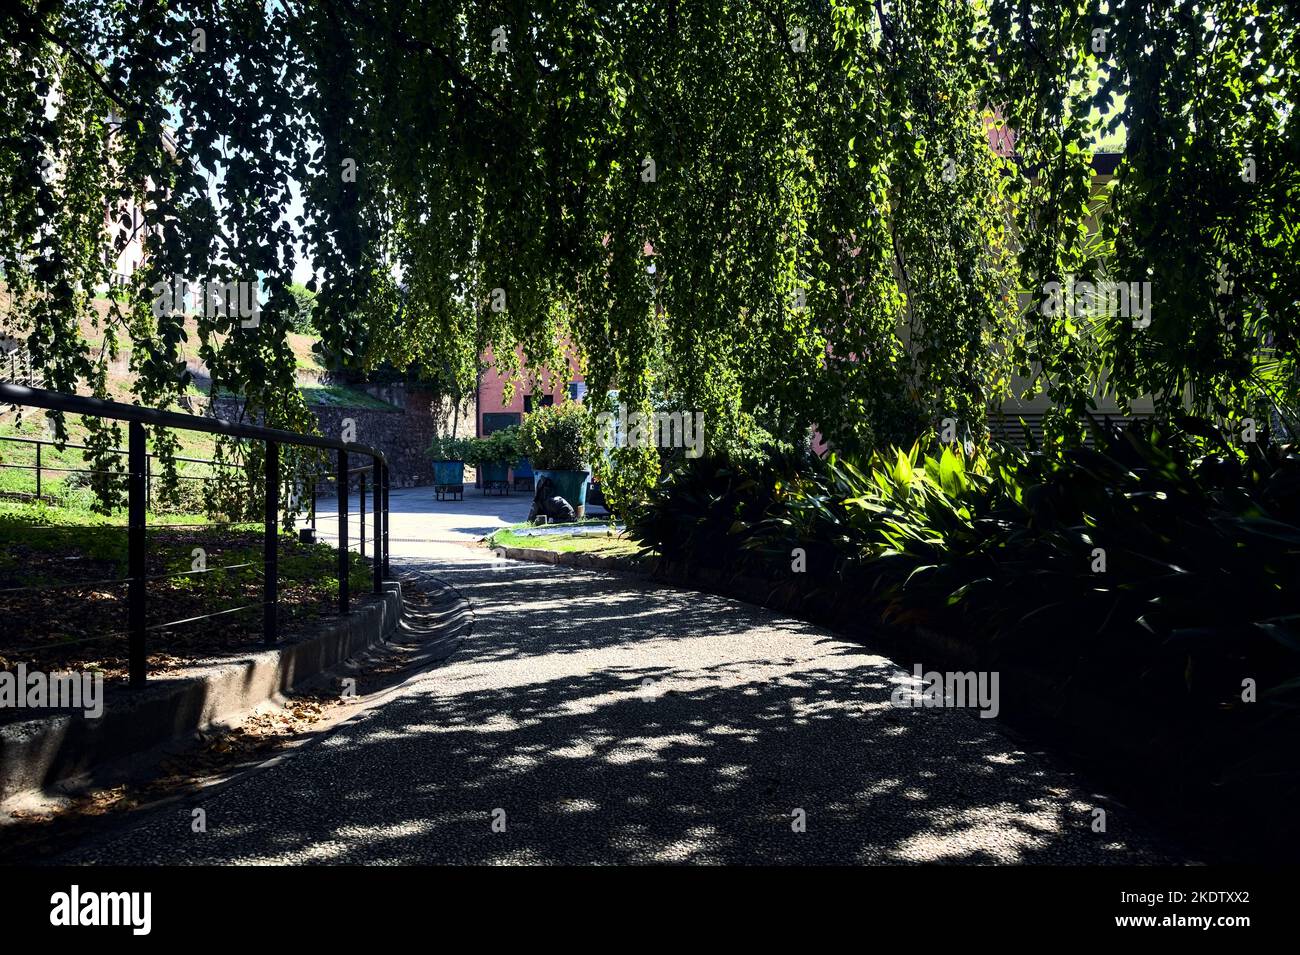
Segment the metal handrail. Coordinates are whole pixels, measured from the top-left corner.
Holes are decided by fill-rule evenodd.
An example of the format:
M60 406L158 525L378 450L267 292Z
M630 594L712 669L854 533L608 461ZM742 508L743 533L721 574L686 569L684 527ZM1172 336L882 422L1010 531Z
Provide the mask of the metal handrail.
M70 442L62 442L52 438L35 438L19 435L0 435L0 441L53 446L58 448L89 449L86 445ZM180 462L205 464L232 467L240 467L237 462L220 462L209 459L203 459L179 456L173 456L172 460ZM127 454L129 449L117 448L108 448L107 453ZM147 456L151 458L157 458L161 457L157 452L149 452Z
M130 684L136 688L143 686L147 677L146 634L152 630L264 606L264 642L270 646L278 641L278 559L280 487L279 448L282 444L336 451L339 529L338 549L339 613L345 616L350 611L348 527L349 477L355 470L371 472L375 491L374 524L373 592L380 595L389 570L388 529L389 474L386 456L375 448L321 435L311 435L217 418L185 414L0 382L0 405L20 405L123 421L129 423L128 464L124 475L128 480L128 627ZM146 440L145 426L219 434L265 442L263 543L263 599L259 603L151 627L146 625L147 584L152 578L145 572L145 539L149 473ZM350 470L349 454L370 457L371 466ZM312 484L312 521L315 525L315 480ZM42 443L59 444L38 439L24 439L36 443L38 455ZM364 495L361 516L364 536Z
M67 449L93 450L86 445L49 438L34 438L18 435L0 435L0 442L20 443L35 446L35 461L30 464L0 461L0 469L35 471L35 497L39 500L42 496L42 479L45 474L80 474L103 475L119 478L125 476L123 471L81 468L65 468L42 464L42 447L49 446L61 451ZM171 458L172 462L200 464L215 468L243 468L243 464L239 462L221 461L176 455ZM152 501L152 495L148 493L151 476L148 467L148 460L163 458L158 452L147 452L146 457L146 498ZM201 481L210 480L211 476L176 474L172 479L180 481ZM129 449L109 448L106 453L122 455L129 454ZM356 474L372 470L370 465L351 469L350 474ZM333 475L316 475L315 482L335 480Z
M81 415L90 415L161 427L224 434L237 437L362 454L386 463L386 457L378 449L321 435L309 435L224 419L166 411L101 399L66 394L0 382L0 404L18 404Z

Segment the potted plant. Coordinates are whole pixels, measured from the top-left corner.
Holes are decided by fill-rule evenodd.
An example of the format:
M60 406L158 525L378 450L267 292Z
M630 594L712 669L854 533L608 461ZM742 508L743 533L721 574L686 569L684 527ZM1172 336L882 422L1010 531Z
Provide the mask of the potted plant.
M567 401L558 405L541 407L526 415L520 428L519 442L522 454L530 459L538 485L545 479L549 479L557 494L567 500L579 518L585 515L586 494L591 475L587 467L590 444L590 418L584 406L576 402Z
M433 462L435 485L439 487L460 486L464 484L464 467L466 462L473 458L472 440L451 436L433 438L427 451Z
M526 489L531 489L534 485L534 474L530 460L526 455L520 457L514 465L514 483L516 491L521 489L521 485Z
M498 430L483 438L473 440L472 462L479 470L485 488L490 484L507 485L511 463L519 458L520 450L519 427L513 426Z

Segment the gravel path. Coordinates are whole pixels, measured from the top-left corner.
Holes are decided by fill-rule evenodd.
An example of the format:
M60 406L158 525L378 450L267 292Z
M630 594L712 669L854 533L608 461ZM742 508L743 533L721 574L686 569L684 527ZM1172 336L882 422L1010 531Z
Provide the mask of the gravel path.
M899 709L889 703L902 671L890 661L805 623L720 597L663 588L640 578L486 559L460 543L477 533L476 522L456 511L454 528L426 509L403 515L401 495L395 494L393 536L409 540L403 563L457 587L474 606L474 632L447 662L416 677L385 701L291 757L180 807L168 807L64 861L114 863L908 863L1121 863L1178 861L1160 851L1134 813L1093 793L1043 754L1025 752L990 721L956 709ZM207 832L192 832L192 809L205 809ZM1093 832L1095 808L1106 810L1106 833Z

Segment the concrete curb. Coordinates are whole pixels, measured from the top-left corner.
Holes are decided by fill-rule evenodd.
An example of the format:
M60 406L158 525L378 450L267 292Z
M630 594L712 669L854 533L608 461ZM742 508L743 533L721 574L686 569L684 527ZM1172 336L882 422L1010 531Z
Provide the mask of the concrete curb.
M129 771L157 761L171 747L201 731L237 720L260 704L275 699L388 637L396 628L402 616L402 591L396 582L387 582L382 596L369 596L344 619L326 622L317 635L280 647L254 652L236 661L223 661L185 672L184 676L152 680L141 693L109 694L99 720L64 714L0 725L0 803L38 799L55 791L95 780L110 770Z
M493 547L493 552L508 559L552 565L566 566L585 569L634 573L650 573L650 565L648 561L643 568L636 558L618 555L603 555L578 552L557 552L534 548L501 547Z

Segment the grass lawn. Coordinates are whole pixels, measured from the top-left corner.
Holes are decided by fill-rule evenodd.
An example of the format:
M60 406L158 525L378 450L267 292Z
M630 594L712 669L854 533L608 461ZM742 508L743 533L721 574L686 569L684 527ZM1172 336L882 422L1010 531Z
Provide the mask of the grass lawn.
M36 445L27 442L2 440L9 437L50 440L45 417L41 411L28 408L20 419L0 422L0 497L32 497L36 490L36 472L30 469L36 464ZM42 497L61 507L88 512L93 495L87 484L89 476L72 472L89 469L81 447L46 445L41 446ZM207 460L215 454L216 437L209 433L181 431L179 456ZM85 445L88 431L80 415L66 415L68 445ZM179 462L178 474L188 477L206 477L214 472L208 465ZM122 449L127 442L127 426L122 422ZM196 481L181 481L182 489L191 484L196 491L200 484ZM117 458L125 469L126 455L121 453ZM160 466L156 460L151 463L156 471ZM148 445L151 451L155 448L151 439Z
M341 407L392 412L399 413L400 409L359 389L338 385L304 385L299 388L309 406Z
M519 524L495 532L486 539L489 547L505 547L542 550L560 553L587 553L605 556L639 556L649 554L640 544L617 533L576 535L564 534L522 535L517 530L529 528L529 524ZM554 527L573 527L577 524L563 525L550 525ZM603 522L581 522L585 526Z

